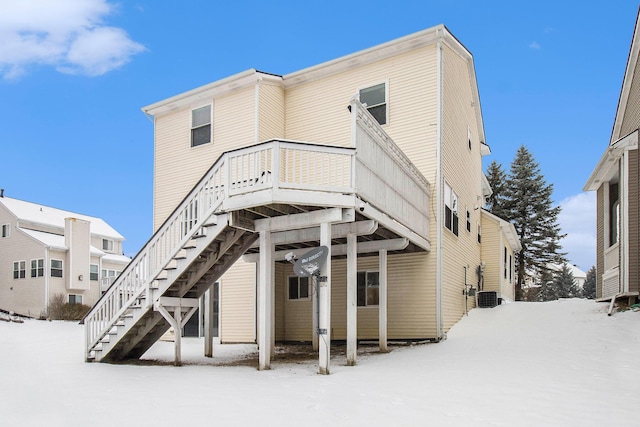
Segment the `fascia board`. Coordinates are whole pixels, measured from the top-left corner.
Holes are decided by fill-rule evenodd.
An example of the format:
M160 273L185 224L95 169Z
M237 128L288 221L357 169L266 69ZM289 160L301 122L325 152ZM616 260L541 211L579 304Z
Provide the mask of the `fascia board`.
M276 83L281 83L282 79L280 76L260 72L254 69L250 69L188 91L144 107L141 109L147 116L155 116L186 107L190 105L195 105L201 103L205 100L211 100L231 91L250 86L261 80L264 80Z
M633 35L626 66L615 118L610 141L612 142L620 138L620 134L623 120L625 115L627 104L631 89L634 72L638 58L640 47L640 7L637 15Z
M583 191L594 191L598 189L602 182L606 180L610 173L612 167L616 166L616 160L620 159L624 151L627 151L633 149L637 149L638 143L638 131L636 130L610 145L609 145L591 174L583 188Z

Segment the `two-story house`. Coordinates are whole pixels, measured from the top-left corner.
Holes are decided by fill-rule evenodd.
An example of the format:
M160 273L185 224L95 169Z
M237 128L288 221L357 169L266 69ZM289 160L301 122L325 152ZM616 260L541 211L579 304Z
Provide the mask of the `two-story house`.
M596 191L596 275L596 298L603 300L610 300L612 309L616 299L623 297L633 300L637 297L640 290L640 164L638 148L638 129L640 125L640 63L638 59L640 48L640 25L637 17L611 136L609 143L584 187L584 191Z
M347 340L347 362L355 364L357 340L378 340L383 351L389 340L443 340L447 330L475 305L474 292L479 286L505 300L513 299L513 275L503 276L503 269L513 272L514 253L520 248L513 227L483 210L484 200L491 191L482 171L482 158L491 152L485 141L473 56L442 24L394 41L286 75L275 75L251 69L142 108L154 122L154 236L87 318L87 360L115 360L140 356L170 325L178 330L195 311L215 312L215 316L203 316L207 349L215 328L222 342L258 342L261 370L269 367L275 341L311 342L319 350L320 372L328 373L330 340ZM322 245L328 261L318 267L318 276L298 276L290 262ZM116 306L124 294L135 309L126 304L111 312L105 305ZM127 277L143 278L141 286L131 289ZM176 359L179 363L179 337L177 333Z
M45 316L52 297L57 294L63 294L67 303L93 305L130 260L122 254L123 236L101 219L3 196L5 190L0 190L0 309L34 317Z

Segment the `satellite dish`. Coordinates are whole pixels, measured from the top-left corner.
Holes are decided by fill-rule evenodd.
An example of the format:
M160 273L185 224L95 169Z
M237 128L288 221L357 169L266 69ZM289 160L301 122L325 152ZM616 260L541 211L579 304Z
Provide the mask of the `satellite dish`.
M293 267L295 274L299 277L309 277L317 273L326 261L328 253L328 248L325 246L319 246L306 253L295 262Z

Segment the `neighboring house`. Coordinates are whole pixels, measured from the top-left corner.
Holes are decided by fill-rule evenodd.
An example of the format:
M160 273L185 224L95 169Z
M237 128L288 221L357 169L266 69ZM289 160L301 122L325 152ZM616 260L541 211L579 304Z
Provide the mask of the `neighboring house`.
M614 122L611 138L607 147L584 187L585 191L597 191L596 287L596 297L607 300L614 300L618 297L636 297L640 288L640 165L638 147L638 129L640 125L640 63L638 59L640 48L640 35L638 18L635 27Z
M52 297L57 294L63 294L66 302L93 305L101 295L101 279L104 291L119 272L123 270L130 259L122 255L122 236L101 219L7 197L0 191L0 309L31 316L45 316Z
M513 227L481 209L491 191L482 171L482 157L491 153L485 138L472 54L442 25L281 77L251 69L142 108L154 122L154 236L85 320L88 333L87 360L109 361L139 356L171 326L178 328L199 308L216 315L201 317L207 343L217 330L222 342L259 342L261 369L268 368L275 341L304 341L320 348L320 372L328 372L329 340L347 340L347 361L354 364L356 340L378 340L384 351L388 339L440 341L475 301L469 288L477 289L479 267L483 265L484 289L497 291L499 298L513 299L513 253L521 248ZM322 266L318 285L313 279L296 276L288 260L321 245L328 248L330 261ZM105 307L117 306L125 294L128 302L115 314ZM136 289L124 286L134 278L142 281Z
M567 265L574 278L574 282L582 291L586 278L586 273L580 269L576 266L567 263ZM556 264L552 263L548 265L549 270L554 273L561 272L564 264Z
M499 297L506 301L515 301L515 283L517 279L517 274L515 270L515 254L522 249L517 233L513 224L504 220L485 210L482 210L482 235L481 239L482 259L485 264L483 268L483 285L481 291L496 291Z

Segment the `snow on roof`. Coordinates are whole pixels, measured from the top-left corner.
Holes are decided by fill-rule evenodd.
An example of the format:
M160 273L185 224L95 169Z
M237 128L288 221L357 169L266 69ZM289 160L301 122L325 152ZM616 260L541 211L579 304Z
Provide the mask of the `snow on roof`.
M64 251L69 250L65 244L65 240L64 236L59 235L55 234L32 230L22 228L18 228L23 232L29 236L42 243L46 246L55 249Z
M65 243L65 237L62 235L21 228L18 229L49 248L67 252L68 248ZM130 259L121 255L107 254L99 249L91 245L90 248L90 256L101 257L107 260L115 262L122 262L125 258L127 263Z
M89 221L91 234L107 237L119 240L124 240L124 237L100 218L93 217L59 209L24 201L7 197L0 197L0 204L3 205L20 220L27 221L39 224L56 227L64 229L65 225L65 218L71 217Z
M109 254L105 254L102 258L103 261L107 261L117 263L128 264L131 260L131 258L123 255Z
M575 279L586 279L586 273L580 269L576 266L575 266L568 263L566 264L568 267L572 274ZM561 271L563 266L562 264L555 264L551 263L547 265L551 269L555 271Z

